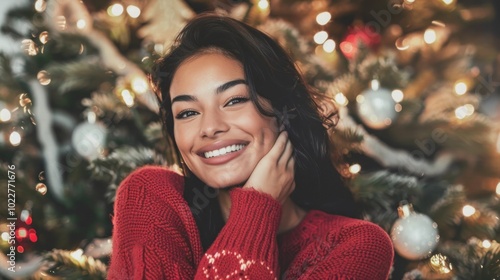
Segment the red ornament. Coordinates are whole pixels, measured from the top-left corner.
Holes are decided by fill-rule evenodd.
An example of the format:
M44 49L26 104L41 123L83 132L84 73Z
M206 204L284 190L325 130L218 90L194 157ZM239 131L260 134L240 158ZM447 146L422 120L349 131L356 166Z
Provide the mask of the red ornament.
M340 49L346 58L350 59L355 58L358 52L359 44L362 44L367 47L371 50L376 50L380 46L381 40L381 35L377 32L376 32L375 28L369 25L359 25L350 27L348 32L343 41L339 45Z
M22 253L27 252L31 249L38 240L38 235L36 230L32 226L32 219L31 215L24 215L22 213L20 219L16 223L16 229L15 234L17 249L18 253Z

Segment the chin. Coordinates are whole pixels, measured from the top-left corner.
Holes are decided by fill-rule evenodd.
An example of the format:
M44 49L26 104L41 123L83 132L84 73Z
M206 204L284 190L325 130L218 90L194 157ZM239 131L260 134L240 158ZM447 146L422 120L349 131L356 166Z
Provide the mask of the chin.
M214 188L220 189L233 187L238 186L242 186L247 181L248 177L244 178L238 178L241 176L235 177L231 176L230 178L221 178L218 180L201 180L203 181L208 185Z

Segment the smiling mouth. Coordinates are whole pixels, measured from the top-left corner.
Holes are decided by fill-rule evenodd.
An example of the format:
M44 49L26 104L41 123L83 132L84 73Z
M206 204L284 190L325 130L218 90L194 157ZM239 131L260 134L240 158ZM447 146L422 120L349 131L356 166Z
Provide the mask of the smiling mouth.
M219 149L203 153L203 156L208 159L209 158L211 158L221 156L238 151L242 149L247 145L244 144L233 144L235 145L230 145L226 147Z

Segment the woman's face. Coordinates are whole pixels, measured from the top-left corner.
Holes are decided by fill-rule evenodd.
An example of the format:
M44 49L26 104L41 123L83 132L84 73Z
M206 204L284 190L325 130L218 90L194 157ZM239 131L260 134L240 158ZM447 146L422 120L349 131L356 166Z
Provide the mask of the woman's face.
M218 53L208 53L197 55L186 60L178 68L173 77L170 92L174 122L174 134L175 140L184 161L190 170L206 184L215 188L221 188L244 183L249 177L260 159L271 149L274 144L279 132L275 118L265 116L260 113L250 99L249 90L245 80L245 74L240 62ZM272 108L267 100L260 97L259 101L268 109Z

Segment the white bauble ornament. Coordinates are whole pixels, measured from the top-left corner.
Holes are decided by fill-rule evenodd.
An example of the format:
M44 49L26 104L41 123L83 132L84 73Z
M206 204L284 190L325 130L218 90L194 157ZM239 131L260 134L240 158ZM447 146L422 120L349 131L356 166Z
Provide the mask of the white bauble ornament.
M78 154L87 159L92 160L98 157L101 153L103 149L106 140L107 130L103 124L99 123L94 123L86 122L78 125L74 130L72 136L72 144Z
M388 127L396 117L397 115L395 108L396 103L392 97L390 90L383 88L379 88L375 90L371 89L364 90L357 99L357 106L358 114L364 124L373 129L382 129Z
M410 260L417 260L422 259L430 255L436 246L439 240L439 237L436 223L434 222L426 215L414 212L411 204L403 204L398 208L399 216L400 218L393 224L391 231L391 236L396 252L403 257Z

